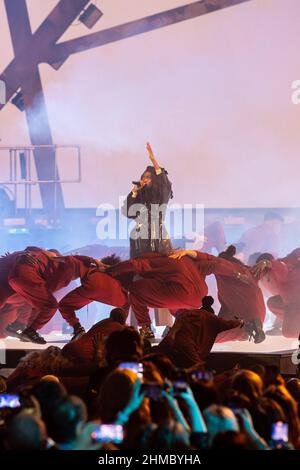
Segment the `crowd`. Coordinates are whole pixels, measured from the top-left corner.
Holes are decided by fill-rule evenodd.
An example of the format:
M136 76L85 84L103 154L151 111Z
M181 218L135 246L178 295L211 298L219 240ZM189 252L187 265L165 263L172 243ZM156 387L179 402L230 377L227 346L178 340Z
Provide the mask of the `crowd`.
M263 292L269 294L268 307L276 315L280 334L290 338L298 338L300 249L296 249L284 258L276 259L269 253L257 254L253 263L243 264L236 256L235 247L231 246L217 256L193 250L167 250L162 253L149 253L123 262L113 255L100 260L80 255L62 256L55 250L44 250L37 247L28 247L23 251L5 255L0 261L0 318L4 336L12 335L24 341L42 344L47 343L38 331L47 324L57 310L74 330L72 340L61 349L53 346L31 352L22 358L10 375L0 380L0 441L3 449L84 450L203 450L216 449L239 450L300 449L300 379L296 377L283 378L275 366L262 366L255 364L247 371L238 366L219 375L206 369L207 358L217 337L226 334L228 339L254 339L254 344L266 340L263 327L266 311ZM95 324L86 333L75 312L95 300L115 307L108 318ZM149 307L169 308L175 322L160 343L153 346ZM221 310L216 316L213 309L214 299L209 295L205 278L211 274L215 276ZM53 295L57 290L67 286L77 278L81 283L59 300ZM125 325L131 305L140 330Z
M216 450L237 450L300 449L300 378L284 379L275 366L254 365L247 370L236 367L221 374L206 370L205 359L189 368L179 368L169 356L141 336L136 329L125 325L126 312L118 307L112 311L109 318L95 325L79 339L69 343L61 349L52 346L26 355L7 379L0 377L1 448L13 450L119 450L149 450L182 451L211 449Z

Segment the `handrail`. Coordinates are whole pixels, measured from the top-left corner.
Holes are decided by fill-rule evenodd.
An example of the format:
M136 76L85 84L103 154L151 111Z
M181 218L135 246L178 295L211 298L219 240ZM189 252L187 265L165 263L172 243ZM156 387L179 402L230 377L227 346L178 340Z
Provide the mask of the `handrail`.
M8 166L9 178L5 180L0 180L0 185L9 187L12 186L13 198L15 202L15 211L17 210L19 199L22 200L26 211L30 212L32 207L32 187L36 185L45 184L54 184L54 212L57 208L56 203L57 185L66 183L69 184L80 183L82 180L81 155L81 147L77 144L46 144L44 145L22 145L0 146L0 162L2 157L3 152L7 152L8 160ZM33 173L32 169L35 165L34 160L34 151L43 151L49 149L54 150L53 179L40 179ZM58 175L57 154L59 149L74 149L76 158L76 174L74 178L68 178L60 179ZM22 172L20 156L21 152L23 154L24 174L22 179ZM18 189L23 189L21 199Z

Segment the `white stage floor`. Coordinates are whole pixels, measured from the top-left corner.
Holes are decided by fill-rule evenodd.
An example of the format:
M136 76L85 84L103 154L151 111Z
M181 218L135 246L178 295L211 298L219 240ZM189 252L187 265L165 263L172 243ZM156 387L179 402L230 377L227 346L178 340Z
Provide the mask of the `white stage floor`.
M264 342L258 344L254 344L254 342L244 341L231 341L223 343L216 343L213 348L211 352L243 352L268 353L294 350L298 349L298 341L296 338L292 339L281 336L267 336Z
M268 353L292 350L298 349L298 343L297 339L290 339L279 336L266 336L266 340L259 344L254 344L253 342L245 341L232 341L224 343L216 343L211 352L243 352L247 353L251 352L260 353ZM15 338L8 338L0 340L0 349L14 349L31 350L44 349L50 345L57 346L61 348L69 341L71 336L66 334L64 335L59 332L51 332L53 333L43 336L47 342L46 346L27 342L22 342ZM156 327L156 336L158 341L153 342L153 344L157 344L160 340L161 335L165 327Z
M14 349L31 350L44 349L49 346L57 346L61 348L71 339L71 335L66 334L62 334L58 332L51 332L51 334L43 335L48 344L42 345L29 342L24 342L12 337L8 337L0 340L0 349Z

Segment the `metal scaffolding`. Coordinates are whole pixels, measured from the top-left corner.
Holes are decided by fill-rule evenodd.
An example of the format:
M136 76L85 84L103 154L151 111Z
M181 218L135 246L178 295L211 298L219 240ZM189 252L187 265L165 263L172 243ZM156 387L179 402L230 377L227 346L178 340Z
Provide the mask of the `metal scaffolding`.
M81 165L81 149L79 145L72 144L70 145L46 145L12 146L0 146L0 166L3 170L6 167L8 175L8 179L0 179L0 185L10 189L10 193L15 203L15 213L20 205L24 206L25 212L28 216L31 212L32 206L32 190L33 186L48 184L52 184L54 189L53 194L54 199L53 203L54 209L54 216L57 212L58 205L57 202L57 186L65 183L70 184L80 183L82 178ZM34 152L38 151L47 149L53 151L54 157L53 174L50 179L39 179L35 171ZM58 166L57 162L59 149L73 149L76 160L74 166L72 161L73 172L75 169L75 174L74 178L60 178L57 170ZM20 197L20 190L22 187L24 190Z

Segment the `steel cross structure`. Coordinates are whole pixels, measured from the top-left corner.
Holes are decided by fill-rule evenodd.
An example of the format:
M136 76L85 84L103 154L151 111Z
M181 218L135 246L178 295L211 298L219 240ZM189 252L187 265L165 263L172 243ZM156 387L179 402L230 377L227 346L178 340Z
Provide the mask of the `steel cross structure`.
M70 55L85 51L134 36L200 16L228 7L250 1L251 0L201 0L123 24L57 44L57 42L91 0L60 0L34 33L31 30L26 0L4 0L10 31L15 56L0 75L0 81L4 81L6 85L6 104L17 92L21 90L25 109L31 144L37 146L34 155L37 173L39 181L52 180L58 180L58 170L55 164L55 157L50 145L53 145L44 92L38 66L42 63L47 63L56 69L60 67ZM63 208L64 204L61 184L48 184L40 183L40 189L43 206L47 213L52 214L55 207ZM0 111L4 108L5 104L0 105Z

